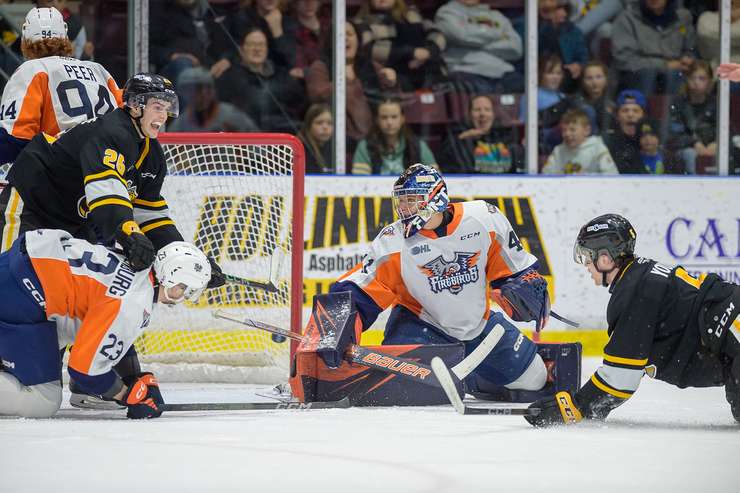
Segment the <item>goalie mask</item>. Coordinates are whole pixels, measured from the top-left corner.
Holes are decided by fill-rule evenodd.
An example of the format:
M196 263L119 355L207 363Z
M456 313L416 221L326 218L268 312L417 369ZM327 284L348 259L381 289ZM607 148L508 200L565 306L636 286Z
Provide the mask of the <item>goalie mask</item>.
M206 257L198 248L191 244L183 241L177 241L169 244L159 250L153 266L156 278L165 289L165 298L169 301L177 303L186 300L194 302L199 298L208 284L211 277L211 268L210 263ZM185 285L185 290L182 298L176 299L170 299L167 290L180 284Z
M404 237L408 238L414 235L426 225L435 213L441 213L447 208L449 201L446 185L441 175L436 169L423 164L417 163L405 170L394 184L393 193L393 205L404 226Z
M177 117L179 114L179 99L170 80L157 74L149 73L138 73L129 79L126 83L123 89L123 101L125 106L131 108L141 108L143 111L149 101L153 99L168 105L167 112L169 117Z

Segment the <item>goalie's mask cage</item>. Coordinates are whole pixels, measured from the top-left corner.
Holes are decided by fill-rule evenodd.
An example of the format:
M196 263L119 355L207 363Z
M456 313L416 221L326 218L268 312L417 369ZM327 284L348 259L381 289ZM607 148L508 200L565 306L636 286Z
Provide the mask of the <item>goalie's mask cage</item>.
M395 182L393 189L393 205L404 226L404 235L407 239L417 233L432 217L436 213L444 212L449 203L449 198L446 185L440 173L433 167L418 163L406 169Z
M135 344L143 366L165 380L190 382L199 381L266 383L287 382L289 370L289 355L296 345L290 342L275 343L269 333L213 317L212 312L219 308L237 318L252 318L300 333L302 329L302 293L304 149L300 141L293 136L284 134L165 133L158 136L167 160L168 172L162 191L172 218L185 240L216 261L225 273L276 286L274 291L228 283L220 288L208 289L195 301L186 301L174 306L156 306L150 324Z

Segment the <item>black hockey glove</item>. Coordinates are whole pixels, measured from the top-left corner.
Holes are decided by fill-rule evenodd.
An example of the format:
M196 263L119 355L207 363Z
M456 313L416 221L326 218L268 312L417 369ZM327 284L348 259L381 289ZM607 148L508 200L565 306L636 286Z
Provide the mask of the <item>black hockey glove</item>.
M132 375L123 379L124 384L128 385L128 391L118 403L128 408L127 417L133 419L155 418L161 416L162 412L160 408L164 403L157 381L153 374L149 372L144 372L136 375Z
M124 221L116 231L115 239L123 248L124 254L131 266L136 271L141 271L150 268L154 261L156 252L152 242L142 233L137 224L133 221Z
M206 288L210 289L220 287L224 285L226 281L223 273L220 267L213 258L209 256L208 259L211 266L211 277Z
M512 320L527 322L536 321L536 331L543 329L547 322L550 311L550 302L547 287L547 282L535 269L529 269L520 275L507 279L499 288L492 291L492 297Z
M535 427L546 427L565 424L574 424L579 422L583 419L581 413L574 403L574 400L568 392L561 391L554 396L537 400L529 406L529 409L540 409L539 415L531 416L525 416L526 420Z

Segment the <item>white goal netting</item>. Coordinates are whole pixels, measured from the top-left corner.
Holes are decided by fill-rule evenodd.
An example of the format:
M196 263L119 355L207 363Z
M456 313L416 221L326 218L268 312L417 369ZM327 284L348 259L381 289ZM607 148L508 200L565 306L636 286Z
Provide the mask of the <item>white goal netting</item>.
M219 308L237 317L248 317L282 327L300 331L300 312L302 301L301 258L302 254L303 154L300 142L292 136L269 134L172 134L160 136L170 170L162 192L171 210L172 217L186 241L191 241L219 263L225 273L264 283L274 282L277 291L232 284L205 293L198 301L170 308L160 306L153 314L150 326L136 343L142 364L166 380L274 383L287 381L290 342L275 343L269 333L215 318L211 313Z

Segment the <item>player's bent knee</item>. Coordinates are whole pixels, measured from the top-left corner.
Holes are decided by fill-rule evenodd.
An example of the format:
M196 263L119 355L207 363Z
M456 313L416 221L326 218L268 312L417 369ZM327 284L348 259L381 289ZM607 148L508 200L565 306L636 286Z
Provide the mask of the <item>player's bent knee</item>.
M547 381L547 370L543 360L539 354L535 354L533 360L523 373L515 380L504 386L511 390L539 390L543 388Z
M9 373L0 373L0 415L25 417L30 418L48 418L52 416L59 410L62 400L62 388L58 381L28 386L25 386Z

